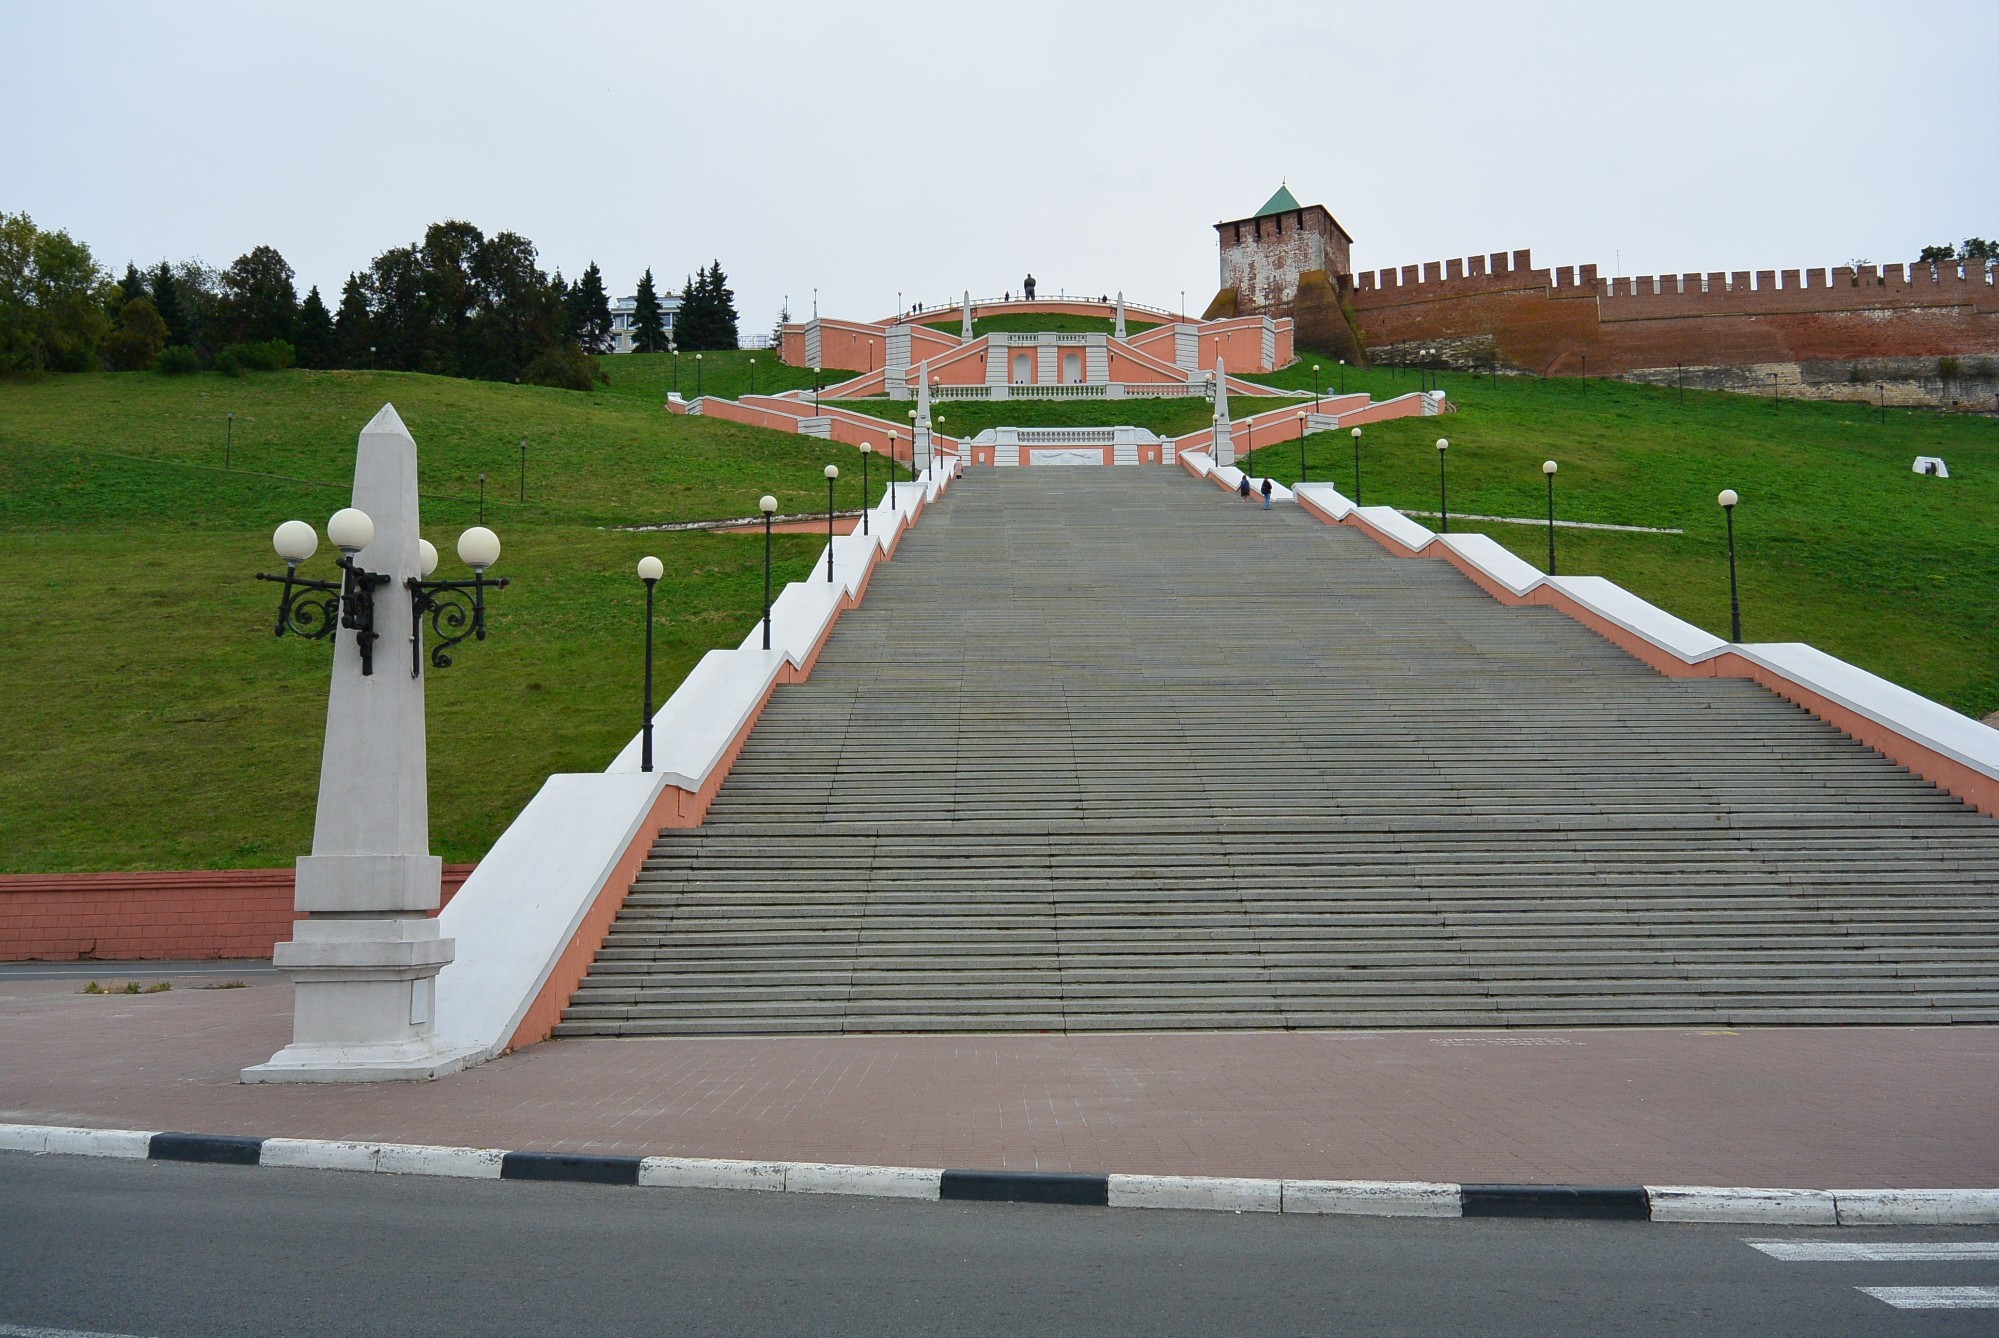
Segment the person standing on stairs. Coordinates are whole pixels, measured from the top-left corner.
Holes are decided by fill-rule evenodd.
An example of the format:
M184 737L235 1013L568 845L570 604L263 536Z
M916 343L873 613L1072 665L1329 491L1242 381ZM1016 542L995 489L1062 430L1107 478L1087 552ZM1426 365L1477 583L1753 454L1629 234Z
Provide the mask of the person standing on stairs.
M1263 498L1263 509L1268 510L1272 509L1273 484L1269 477L1265 477L1262 481L1260 490Z
M1240 474L1239 495L1244 500L1248 500L1251 495L1251 487L1248 474L1244 471Z

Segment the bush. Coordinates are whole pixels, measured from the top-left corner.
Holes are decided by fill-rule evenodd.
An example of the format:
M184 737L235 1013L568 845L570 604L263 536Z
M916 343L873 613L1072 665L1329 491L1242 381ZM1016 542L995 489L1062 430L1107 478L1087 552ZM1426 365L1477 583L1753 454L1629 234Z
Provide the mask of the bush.
M226 346L216 355L215 368L231 376L251 372L277 371L292 367L295 362L295 349L288 341L279 339L270 341L239 343Z
M199 356L194 348L184 345L175 345L165 349L159 354L155 363L156 370L167 375L182 375L200 370L201 364Z
M591 391L601 384L608 383L608 377L596 360L573 345L559 345L545 350L523 369L520 379L525 383L581 391Z
M1938 363L1938 375L1941 379L1950 380L1959 378L1962 373L1962 364L1959 358L1953 357L1942 357Z

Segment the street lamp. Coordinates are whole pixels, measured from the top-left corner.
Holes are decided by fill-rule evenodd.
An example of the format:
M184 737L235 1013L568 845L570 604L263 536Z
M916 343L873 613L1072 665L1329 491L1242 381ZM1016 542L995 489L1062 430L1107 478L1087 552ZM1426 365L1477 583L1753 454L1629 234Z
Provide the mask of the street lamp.
M1307 482L1307 470L1305 442L1307 419L1307 414L1301 411L1296 414L1299 430L1300 466L1300 483Z
M873 448L871 443L864 441L859 447L863 461L863 481L861 515L861 527L864 534L869 533L869 518L868 514L870 497L869 470L869 463Z
M225 456L225 469L230 468L231 457L233 446L233 410L226 414Z
M829 464L825 467L824 474L828 484L828 510L827 514L828 534L828 566L827 579L830 584L834 579L834 527L835 483L839 475L838 465Z
M772 595L771 559L772 551L772 520L777 507L777 501L773 495L766 494L759 499L759 508L763 517L765 538L764 563L764 578L763 650L771 650L771 617Z
M676 343L670 343L669 350L672 356L673 382L673 392L676 396L679 392L678 371L678 364L679 352Z
M1558 467L1557 462L1551 459L1543 462L1542 469L1547 481L1547 499L1548 575L1552 576L1556 574L1554 483Z
M520 502L525 503L525 475L527 455L527 440L524 436L519 442L520 462Z
M1447 439L1440 437L1436 442L1439 465L1441 532L1448 533L1448 514L1446 468L1445 461L1449 443Z
M484 511L485 489L487 474L483 471L478 475L479 491L478 516L479 524L484 525Z
M698 350L695 354L697 382L697 400L703 396L702 379L702 366L704 354Z
M756 358L752 357L748 359L750 388L750 392L753 396L756 393L755 380Z
M283 576L258 573L256 579L283 583L274 635L291 634L314 640L330 638L339 627L355 631L363 676L372 676L376 591L394 578L360 568L355 556L374 541L376 528L371 516L352 506L336 512L328 521L327 536L343 555L335 561L343 574L338 582L298 577L297 568L316 552L318 539L310 524L290 519L276 528L272 547L287 566ZM403 581L412 601L412 678L421 675L421 626L427 614L438 642L430 657L437 668L451 665L448 649L468 637L485 638L483 593L487 587L504 588L509 580L488 581L482 573L499 559L500 543L493 531L477 525L466 530L457 544L458 554L475 573L472 581L429 581L438 561L435 547L421 540L419 574ZM302 598L308 591L325 598Z
M1718 494L1717 501L1724 510L1727 522L1731 601L1731 641L1738 644L1742 641L1736 556L1732 520L1733 510L1739 501L1738 494L1732 489L1724 489Z
M1354 427L1351 433L1354 451L1355 483L1355 505L1360 506L1362 499L1361 446L1362 428Z
M813 388L815 417L819 415L820 409L820 386L821 366L815 365L811 368L814 378Z
M637 565L637 574L645 586L646 598L644 675L641 770L648 773L653 770L653 713L654 627L654 597L656 584L663 575L663 565L657 557L649 555L641 558Z
M1314 413L1319 412L1321 408L1321 380L1320 373L1321 369L1319 364L1313 364L1312 368L1314 383Z
M897 501L896 495L897 491L896 470L897 465L898 437L897 431L892 428L888 432L889 444L888 448L890 479L887 489L889 504L892 511L896 509ZM914 454L912 450L912 482L915 476Z

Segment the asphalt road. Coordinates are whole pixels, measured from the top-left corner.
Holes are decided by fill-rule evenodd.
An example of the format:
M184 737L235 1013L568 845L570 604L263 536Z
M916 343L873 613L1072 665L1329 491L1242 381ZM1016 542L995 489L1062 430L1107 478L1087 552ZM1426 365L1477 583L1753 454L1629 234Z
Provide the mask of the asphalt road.
M1799 1230L1557 1222L1371 1220L901 1201L418 1178L0 1154L0 1336L62 1331L183 1338L247 1334L1147 1333L1378 1334L1994 1334L1999 1310L1903 1311L1858 1287L1999 1284L1999 1246L1986 1261L1786 1262L1746 1245L1745 1239L1858 1242L1997 1241L1999 1229Z

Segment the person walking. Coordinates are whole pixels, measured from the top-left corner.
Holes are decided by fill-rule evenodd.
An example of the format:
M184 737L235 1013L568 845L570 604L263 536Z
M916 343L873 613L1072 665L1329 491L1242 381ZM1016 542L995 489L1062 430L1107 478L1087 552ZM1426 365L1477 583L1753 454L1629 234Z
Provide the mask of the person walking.
M1249 477L1246 472L1241 472L1239 487L1239 495L1244 500L1248 500L1252 493Z
M1261 492L1263 499L1263 509L1268 510L1272 509L1273 486L1271 478L1265 477L1261 484Z

